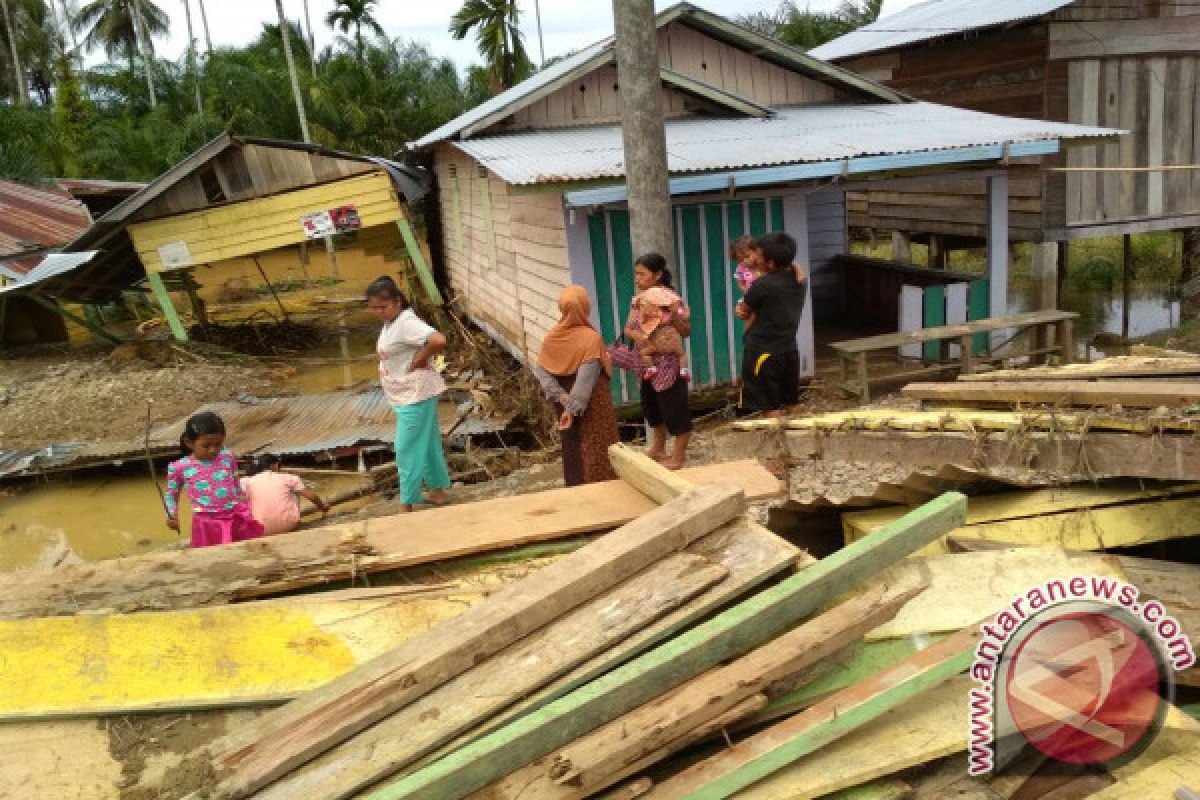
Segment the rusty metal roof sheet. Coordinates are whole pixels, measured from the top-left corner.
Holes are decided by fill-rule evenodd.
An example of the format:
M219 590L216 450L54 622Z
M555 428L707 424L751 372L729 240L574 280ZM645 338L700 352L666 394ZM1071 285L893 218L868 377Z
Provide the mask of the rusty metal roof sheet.
M782 165L832 162L863 157L957 150L971 147L1117 135L1119 131L1044 121L1013 118L922 102L894 104L844 104L781 108L773 118L691 118L667 120L666 129L669 171L674 174ZM513 185L623 177L624 171L621 128L615 125L515 133L453 143Z
M48 189L0 179L0 259L27 253L38 253L60 246L74 239L88 227L90 219L84 206L65 192L55 189ZM23 271L20 266L11 266L17 271Z
M873 22L809 51L812 56L829 61L886 50L938 38L1039 17L1070 4L1072 0L936 0L927 0Z

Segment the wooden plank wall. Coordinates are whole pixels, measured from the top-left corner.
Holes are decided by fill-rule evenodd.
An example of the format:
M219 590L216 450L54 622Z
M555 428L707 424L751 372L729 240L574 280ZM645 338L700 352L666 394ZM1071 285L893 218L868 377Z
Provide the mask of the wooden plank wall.
M251 144L240 147L231 147L147 205L137 216L140 221L207 208L224 203L266 196L289 190L372 171L378 168L374 164L331 157L300 150Z
M515 348L527 354L536 354L547 331L558 319L557 300L560 290L569 283L565 222L560 192L516 194L496 175L481 168L478 162L448 144L437 149L435 158L440 207L445 231L444 251L451 288L464 296L466 309L478 319L490 325Z
M660 63L688 76L762 104L774 107L833 101L840 96L829 84L790 71L712 38L676 21L658 32ZM518 111L502 127L504 131L619 122L621 109L615 65L606 65ZM696 103L679 91L668 89L664 93L664 111L668 117L686 116L696 112Z
M846 192L835 189L826 189L808 194L806 199L809 271L812 296L812 306L819 316L836 316L842 312L844 300L844 290L834 258L848 251L846 220Z

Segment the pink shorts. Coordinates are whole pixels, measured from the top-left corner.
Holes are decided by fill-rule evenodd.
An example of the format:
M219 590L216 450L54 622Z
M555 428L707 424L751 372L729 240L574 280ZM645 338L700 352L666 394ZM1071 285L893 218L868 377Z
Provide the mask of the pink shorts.
M259 538L264 534L264 526L252 517L249 507L244 504L240 504L233 509L227 511L212 513L196 513L193 517L191 543L193 548L225 544Z

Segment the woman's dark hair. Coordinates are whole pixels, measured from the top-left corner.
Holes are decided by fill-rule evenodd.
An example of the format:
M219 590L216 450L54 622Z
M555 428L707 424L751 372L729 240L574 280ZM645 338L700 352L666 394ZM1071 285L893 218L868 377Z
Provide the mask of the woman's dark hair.
M669 289L673 289L672 276L667 264L666 258L662 255L655 252L651 252L638 257L635 262L635 266L640 265L644 267L656 276L660 284L664 287Z
M392 277L384 275L377 278L370 283L366 290L365 295L368 299L374 297L382 297L391 300L399 301L403 308L409 308L409 302Z
M248 470L248 475L253 476L268 471L274 466L281 463L280 456L273 454L265 454L260 456L252 462Z
M185 456L191 453L191 443L200 436L217 434L224 435L226 430L223 420L216 414L212 412L200 412L189 417L185 424L184 430L179 439L181 453Z
M783 232L772 232L761 237L758 241L758 245L762 253L763 259L770 271L775 271L788 269L794 261L797 254L797 244L794 238Z

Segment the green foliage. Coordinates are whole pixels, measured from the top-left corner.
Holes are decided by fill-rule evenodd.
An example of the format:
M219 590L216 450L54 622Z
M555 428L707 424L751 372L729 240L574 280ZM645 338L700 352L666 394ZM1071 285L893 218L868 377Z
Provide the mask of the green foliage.
M492 94L496 94L515 85L533 73L533 65L527 54L519 27L519 9L517 0L466 0L450 21L449 31L454 38L462 40L473 30L479 52L483 56L490 74Z
M738 17L738 24L803 50L808 50L830 41L876 20L882 7L882 0L844 0L833 12L801 10L793 0L783 0L774 12L759 12Z

